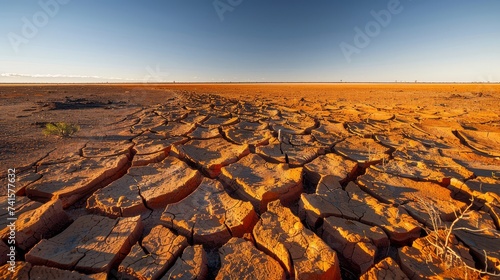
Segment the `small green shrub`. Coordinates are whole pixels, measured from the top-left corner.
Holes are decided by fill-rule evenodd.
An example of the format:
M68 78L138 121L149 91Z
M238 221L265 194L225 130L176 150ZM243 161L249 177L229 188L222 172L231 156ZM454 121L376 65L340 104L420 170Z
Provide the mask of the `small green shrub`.
M50 135L54 135L62 137L68 137L77 132L80 128L78 125L70 124L63 122L60 122L56 123L50 123L46 124L46 126L43 131L43 134L47 136Z

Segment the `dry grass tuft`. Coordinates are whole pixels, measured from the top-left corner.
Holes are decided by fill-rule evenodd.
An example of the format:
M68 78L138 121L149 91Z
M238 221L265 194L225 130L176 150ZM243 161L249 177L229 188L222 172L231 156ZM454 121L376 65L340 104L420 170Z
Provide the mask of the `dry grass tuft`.
M468 219L475 199L472 198L470 203L465 210L456 212L454 221L448 225L441 220L437 206L428 202L422 198L420 202L423 207L430 218L432 228L423 228L428 232L427 241L434 249L434 252L444 266L448 269L458 268L463 269L464 275L473 278L480 275L500 276L500 274L488 272L488 263L486 261L484 270L478 269L468 264L462 257L453 246L455 238L453 232L455 230L464 230L474 232L486 231L489 229L474 229L461 227L457 228L456 226L459 221ZM487 252L484 251L485 258L483 259L487 260Z
M43 130L43 134L47 136L52 135L54 135L62 137L69 137L78 131L79 131L80 127L78 125L66 123L64 122L60 122L56 123L48 123L44 129Z

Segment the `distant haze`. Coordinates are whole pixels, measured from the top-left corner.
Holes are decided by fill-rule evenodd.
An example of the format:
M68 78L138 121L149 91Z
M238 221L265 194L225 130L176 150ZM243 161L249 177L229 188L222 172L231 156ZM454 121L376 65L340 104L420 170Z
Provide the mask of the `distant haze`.
M47 82L319 82L413 82L417 81L444 82L500 82L500 1L494 0L412 0L309 1L301 0L157 0L152 1L94 0L42 0L38 1L3 1L0 11L0 83Z

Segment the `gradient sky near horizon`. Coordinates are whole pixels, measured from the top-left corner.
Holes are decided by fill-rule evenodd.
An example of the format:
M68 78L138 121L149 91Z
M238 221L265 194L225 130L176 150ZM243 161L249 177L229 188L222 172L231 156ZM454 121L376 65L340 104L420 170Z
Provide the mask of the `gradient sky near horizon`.
M282 0L155 0L148 1L100 0L58 0L25 1L2 1L0 12L0 82L204 82L335 82L342 81L363 82L425 81L438 82L500 82L500 0L469 0L400 0L400 13L392 15L386 26L380 26L380 32L373 28L369 43L361 45L355 43L356 28L363 30L375 20L372 11L387 10L391 0L328 1ZM224 13L222 20L213 3L235 3L242 2ZM343 42L359 49L347 59L340 46ZM58 9L49 15L40 3L58 3ZM37 28L36 32L27 27L31 23Z

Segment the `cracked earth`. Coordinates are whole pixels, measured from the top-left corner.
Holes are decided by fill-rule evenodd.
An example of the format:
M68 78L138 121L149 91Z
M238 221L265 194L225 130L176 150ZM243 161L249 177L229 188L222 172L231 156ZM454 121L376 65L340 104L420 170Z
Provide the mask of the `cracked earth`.
M405 84L304 85L300 84L254 85L200 85L66 85L0 86L0 99L5 117L0 120L1 154L0 279L405 279L482 277L465 269L463 265L500 274L500 85L415 85ZM466 218L457 223L449 238L450 247L462 260L462 265L449 267L431 244L472 202L472 206ZM9 244L7 174L8 168L15 168L16 260L13 273L7 255L11 250ZM78 124L82 129L69 138L41 135L45 123L61 121ZM440 219L438 227L433 219Z

